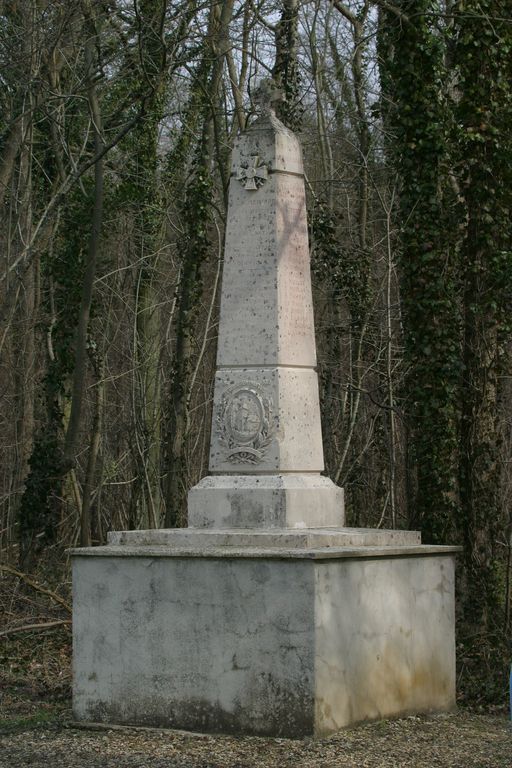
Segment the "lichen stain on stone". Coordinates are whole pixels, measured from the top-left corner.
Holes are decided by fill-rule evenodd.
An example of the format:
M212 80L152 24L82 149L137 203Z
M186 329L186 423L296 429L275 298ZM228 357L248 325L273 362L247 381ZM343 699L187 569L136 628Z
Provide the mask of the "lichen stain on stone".
M140 726L149 726L215 733L238 733L242 732L253 735L295 738L301 738L305 735L313 735L313 700L305 694L296 694L275 681L272 690L272 696L265 701L247 702L235 702L233 708L228 711L218 704L199 698L194 698L177 703L157 697L138 701L136 713L128 702L123 706L113 703L89 703L86 716L89 721L107 723ZM253 688L252 695L257 697L257 692Z

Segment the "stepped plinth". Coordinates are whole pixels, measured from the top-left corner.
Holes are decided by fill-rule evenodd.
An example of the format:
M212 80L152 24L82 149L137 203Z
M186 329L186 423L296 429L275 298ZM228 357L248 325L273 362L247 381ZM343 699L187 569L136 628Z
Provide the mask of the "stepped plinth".
M106 546L74 550L74 675L73 704L75 717L80 720L296 737L327 734L358 721L409 712L452 709L455 698L454 589L454 547L423 546L418 532L344 528L343 492L324 475L302 155L298 139L277 120L273 106L277 93L268 83L260 91L260 116L236 142L230 186L209 466L210 474L189 491L187 529L111 532Z

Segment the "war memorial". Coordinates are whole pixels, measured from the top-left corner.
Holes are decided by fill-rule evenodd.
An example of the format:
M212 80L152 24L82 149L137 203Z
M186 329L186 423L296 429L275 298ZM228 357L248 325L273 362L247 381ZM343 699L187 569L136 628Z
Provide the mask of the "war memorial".
M422 545L419 532L345 528L343 492L324 475L303 166L300 142L274 115L276 93L268 83L261 87L259 116L237 140L231 173L208 476L189 491L187 528L111 532L107 546L73 550L74 717L81 721L160 726L192 730L298 737L329 734L355 722L413 712L447 710L455 706L454 567L456 547Z

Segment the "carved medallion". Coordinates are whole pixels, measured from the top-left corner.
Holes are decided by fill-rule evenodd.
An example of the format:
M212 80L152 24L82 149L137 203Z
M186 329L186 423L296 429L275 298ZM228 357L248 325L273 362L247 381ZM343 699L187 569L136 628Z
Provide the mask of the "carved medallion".
M264 459L267 450L274 437L276 429L272 412L272 399L264 393L256 383L242 383L227 389L222 395L216 417L217 430L219 434L219 441L226 450L226 460L232 462L250 463L254 464Z
M264 163L260 163L258 154L251 157L251 162L243 162L238 168L236 177L242 184L245 190L256 190L260 188L268 178L268 166Z

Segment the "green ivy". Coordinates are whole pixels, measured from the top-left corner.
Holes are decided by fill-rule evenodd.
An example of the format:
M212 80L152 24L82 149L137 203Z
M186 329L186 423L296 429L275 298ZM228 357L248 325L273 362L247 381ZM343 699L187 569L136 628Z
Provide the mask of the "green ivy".
M69 193L61 217L53 251L45 254L41 261L44 284L48 286L51 280L53 287L52 297L48 287L44 295L47 318L55 314L51 335L53 358L48 363L41 390L41 399L38 410L40 414L40 427L35 435L33 451L29 461L29 470L20 506L19 525L22 558L32 556L34 541L40 547L54 541L62 503L62 483L65 472L63 456L64 406L70 395L69 387L75 359L74 346L84 269L83 254L87 246L93 200L93 182L89 177L85 177L81 188L77 186ZM47 334L50 330L45 326L42 333ZM92 306L91 317L96 309Z
M283 102L278 105L277 115L290 130L297 131L301 128L304 110L302 106L300 93L301 79L297 54L298 40L299 3L283 0L281 16L275 28L276 52L276 60L272 75L275 81L282 89L285 97Z
M461 327L460 312L461 297L456 244L460 211L448 182L451 117L446 98L445 39L434 26L430 13L435 13L438 5L430 0L402 0L397 5L412 21L406 23L389 13L381 14L379 49L381 79L386 102L385 120L392 133L393 160L400 175L400 196L401 246L399 264L405 348L404 361L408 374L404 392L406 413L412 428L412 447L417 480L417 489L412 522L421 525L426 541L444 542L452 528L457 502L457 451L459 407Z
M367 312L371 296L370 283L370 265L369 254L358 248L352 248L342 245L336 227L335 215L323 201L317 201L310 215L311 265L312 273L316 280L329 286L332 293L332 298L336 302L342 299L347 302L353 324L359 325Z
M465 576L468 587L468 598L465 602L465 619L480 629L493 630L503 614L504 579L501 574L496 541L505 536L506 521L503 514L503 486L499 403L500 393L500 378L510 365L506 353L511 338L512 282L512 139L510 127L512 119L512 33L509 4L503 0L465 0L456 4L453 56L456 68L457 97L455 104L454 144L459 148L456 168L467 211L467 228L462 250L463 257L462 270L465 292L463 385L462 389L461 458L460 482L462 506L461 527L465 543Z

